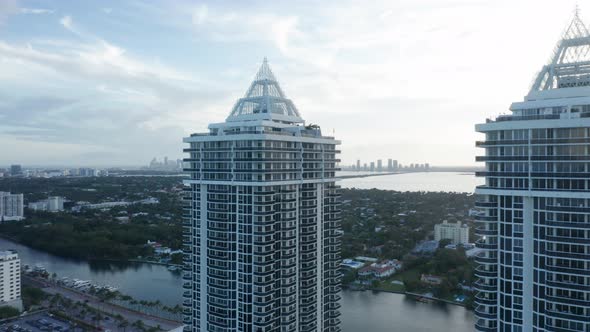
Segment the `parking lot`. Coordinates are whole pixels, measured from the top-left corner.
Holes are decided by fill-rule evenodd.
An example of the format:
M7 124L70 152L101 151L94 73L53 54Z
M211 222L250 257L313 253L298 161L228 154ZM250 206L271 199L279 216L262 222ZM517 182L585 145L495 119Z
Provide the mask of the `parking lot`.
M73 326L70 322L65 321L46 312L42 312L22 317L0 324L0 332L83 332L85 329Z

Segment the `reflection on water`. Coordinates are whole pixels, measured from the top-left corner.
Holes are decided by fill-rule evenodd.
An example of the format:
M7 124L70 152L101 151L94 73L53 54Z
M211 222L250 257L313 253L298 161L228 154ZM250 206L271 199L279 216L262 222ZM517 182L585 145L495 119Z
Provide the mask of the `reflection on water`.
M465 332L474 330L474 314L461 307L447 304L417 302L401 294L395 294L371 292L358 292L346 291L342 293L343 301L341 318L343 323L343 332L367 331L376 332L396 331L403 332L407 331L418 332L440 332L444 331L455 332Z
M142 263L133 262L115 261L110 261L94 260L88 262L89 268L92 272L97 273L119 272L123 272L129 269L136 271L140 270Z

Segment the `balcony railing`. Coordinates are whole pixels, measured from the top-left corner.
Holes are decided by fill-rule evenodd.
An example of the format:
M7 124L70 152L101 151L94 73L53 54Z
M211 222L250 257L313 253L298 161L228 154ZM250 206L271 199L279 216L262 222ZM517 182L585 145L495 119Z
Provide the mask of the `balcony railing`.
M496 278L498 275L497 271L493 270L487 270L482 266L478 266L475 270L475 276L482 278Z
M496 332L498 331L497 326L495 321L490 321L482 319L481 319L476 322L476 323L475 327L476 331L485 332Z

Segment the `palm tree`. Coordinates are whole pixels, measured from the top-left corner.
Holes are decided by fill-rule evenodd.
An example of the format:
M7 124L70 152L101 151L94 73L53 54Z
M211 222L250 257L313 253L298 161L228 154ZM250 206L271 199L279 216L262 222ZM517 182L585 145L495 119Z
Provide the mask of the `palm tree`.
M125 332L126 328L129 324L129 322L125 320L122 320L118 325L119 328L122 328L123 331L121 332Z
M124 301L130 301L134 299L131 296L127 295L122 295L121 294L120 299Z
M93 316L93 320L95 323L95 325L98 329L100 321L103 319L103 318L100 312L98 312Z
M54 307L59 301L61 296L59 296L61 295L56 293L54 296L53 295L50 301L50 307Z
M140 311L144 311L144 312L146 311L145 308L148 304L148 301L142 300L140 300L140 309L141 307Z
M138 329L143 330L145 329L143 321L139 320L137 320L134 324Z
M134 310L137 310L137 306L138 302L135 300L131 300L130 303L133 307Z

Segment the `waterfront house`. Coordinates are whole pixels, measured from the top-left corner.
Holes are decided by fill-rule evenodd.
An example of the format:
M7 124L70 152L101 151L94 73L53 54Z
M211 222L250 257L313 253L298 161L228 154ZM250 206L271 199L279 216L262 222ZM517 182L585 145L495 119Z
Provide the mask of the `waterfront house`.
M401 263L397 262L397 260L393 260L391 261L385 261L381 263L373 263L360 269L358 273L359 277L370 277L372 276L378 278L384 278L388 277L392 275L399 269L395 266L399 266L401 269Z
M360 269L359 268L358 275L360 277L369 277L373 276L373 266L369 265L370 266L365 266Z
M375 277L380 278L384 278L388 277L392 275L396 272L396 270L393 266L385 265L379 265L373 269L374 273L373 271Z
M421 277L421 282L432 285L440 285L442 282L442 278L440 277L428 274L422 274Z
M394 267L396 271L401 270L403 266L403 263L400 261L396 259L391 259L393 260L386 260L381 263L388 266Z

